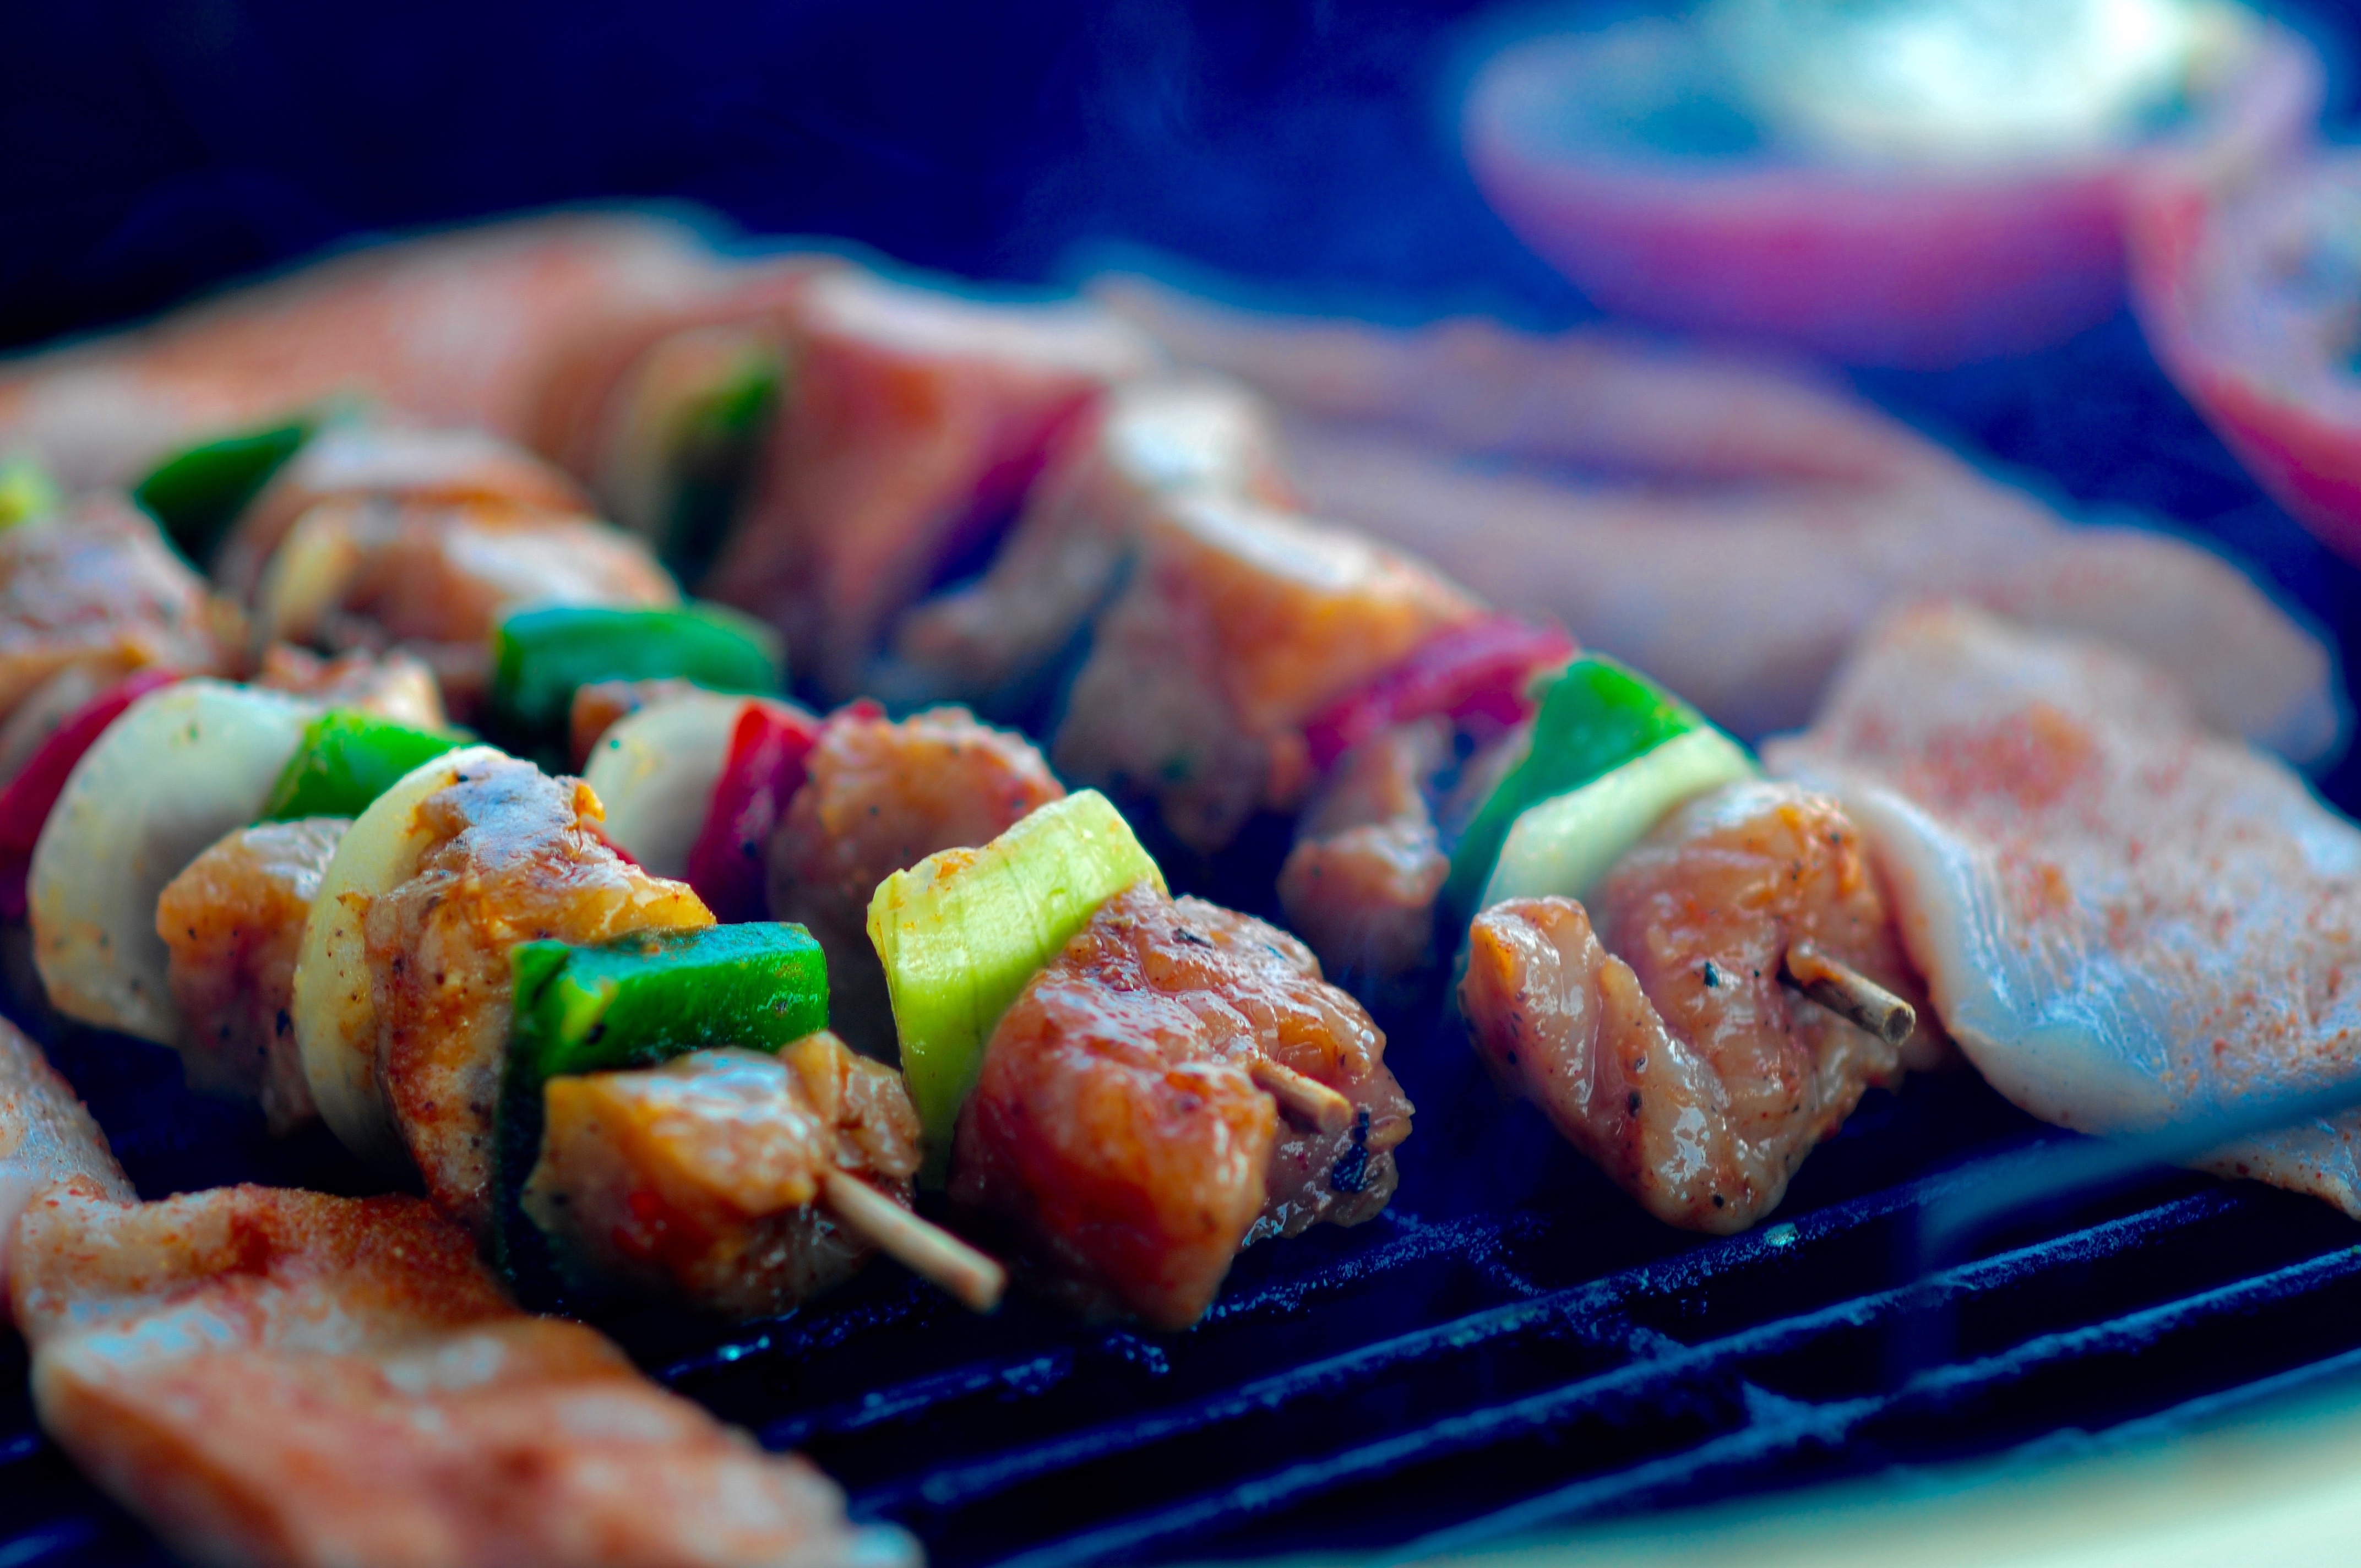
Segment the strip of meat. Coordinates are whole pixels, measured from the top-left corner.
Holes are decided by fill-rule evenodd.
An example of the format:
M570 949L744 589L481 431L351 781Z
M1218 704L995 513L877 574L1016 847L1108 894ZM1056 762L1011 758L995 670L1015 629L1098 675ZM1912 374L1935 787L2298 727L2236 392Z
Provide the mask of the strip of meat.
M772 917L805 924L828 955L832 1025L858 1047L889 1056L894 1037L884 972L866 932L870 900L882 880L940 850L983 846L1040 806L1066 794L1038 751L1018 734L979 723L964 709L945 707L893 722L873 708L854 707L830 717L804 762L804 780L766 846L767 903Z
M772 620L786 635L794 663L839 699L854 695L894 617L921 597L939 569L991 541L1037 475L1054 438L1084 412L1106 385L1150 367L1153 350L1124 323L1084 305L981 307L944 291L900 284L849 269L816 277L797 298L791 350L791 389L771 436L753 507L719 559L703 591Z
M1157 510L1145 526L1140 559L1129 586L1098 620L1091 657L1076 677L1051 752L1063 773L1157 797L1165 824L1188 846L1209 851L1224 847L1257 808L1293 809L1315 782L1301 726L1327 705L1394 664L1438 631L1482 614L1477 602L1421 562L1339 527L1241 500L1191 494Z
M169 983L183 1025L180 1048L191 1087L258 1102L272 1134L288 1134L316 1117L291 1020L293 974L310 907L348 820L324 817L264 824L235 830L204 851L164 888L156 908L155 927L170 950Z
M37 1195L71 1182L77 1191L116 1201L129 1201L136 1195L95 1121L38 1047L13 1024L0 1018L0 1293L10 1288L19 1217Z
M1277 884L1290 927L1303 937L1329 973L1388 979L1408 972L1424 961L1433 943L1433 905L1450 872L1425 787L1449 759L1451 733L1447 720L1432 718L1382 731L1344 755L1308 806Z
M93 1480L191 1559L210 1563L434 1568L623 1565L916 1563L916 1548L895 1531L851 1528L837 1488L802 1459L774 1455L637 1374L619 1349L588 1327L517 1312L477 1258L467 1233L412 1198L348 1199L242 1186L134 1205L69 1190L38 1198L22 1223L13 1305L33 1351L32 1388L42 1424Z
M1225 310L1127 280L1099 291L1183 362L1239 376L1279 405L1287 466L1312 508L1438 563L1502 609L1564 625L1583 644L1651 670L1735 733L1751 738L1806 723L1844 652L1890 601L1927 594L1966 597L2016 618L2118 641L2187 682L2214 722L2302 761L2326 752L2340 728L2327 650L2236 571L2211 554L2146 529L2076 526L1863 404L1768 368L1582 335L1540 340L1467 322L1403 334L1353 323L1314 323Z
M1158 1329L1183 1329L1205 1312L1239 1247L1265 1237L1295 1235L1317 1223L1360 1223L1384 1209L1397 1180L1392 1150L1410 1135L1411 1107L1383 1061L1384 1036L1349 996L1321 980L1318 962L1300 942L1263 922L1188 897L1174 902L1145 883L1112 898L1007 1009L989 1041L980 1078L957 1125L951 1199L1013 1234L1045 1288L1088 1310L1128 1312ZM1298 1077L1345 1097L1351 1113L1325 1129L1280 1106Z
M1868 1086L1897 1083L1905 1067L1929 1066L1941 1053L1939 1033L1927 1026L1900 1050L1791 991L1782 981L1791 946L1804 941L1906 997L1918 994L1857 832L1834 802L1775 783L1733 784L1677 809L1620 863L1598 891L1597 922L1579 902L1559 896L1511 899L1483 912L1473 924L1460 999L1476 1047L1499 1080L1540 1106L1561 1133L1660 1220L1723 1234L1748 1228L1776 1207L1805 1156L1839 1126Z
M1766 751L1772 767L1839 796L1871 838L1892 888L1903 938L1949 1031L1995 1089L2042 1119L2091 1133L2147 1128L2349 1079L2361 1052L2361 828L2328 811L2285 766L2206 728L2181 690L2161 674L2103 646L2031 633L1962 606L1899 613L1881 625L1848 663L1812 730ZM2203 1166L2312 1193L2361 1217L2361 1115L2295 1128L2210 1156Z
M636 930L710 926L713 917L686 884L653 878L618 855L599 832L599 804L581 781L549 777L529 763L501 758L469 769L417 807L413 828L428 843L408 879L368 900L363 925L377 1024L377 1071L386 1102L432 1197L441 1208L482 1234L490 1222L493 1116L513 1010L509 951L522 941L544 938L596 944Z
M737 1049L694 1052L658 1069L555 1079L546 1090L547 1118L541 1157L522 1199L527 1213L555 1239L577 1283L598 1288L620 1283L658 1297L737 1319L781 1313L853 1276L873 1247L837 1220L823 1200L830 1172L848 1174L907 1209L919 1161L917 1116L897 1072L856 1054L826 1031L798 1042L776 1058Z
M492 225L385 246L310 266L294 276L249 285L137 329L19 358L0 370L0 448L33 453L70 489L126 484L169 452L209 433L283 417L288 410L343 394L367 396L434 425L528 435L549 358L580 329L613 314L696 297L727 273L686 227L638 214L576 214Z
M152 521L118 497L90 497L70 510L0 529L0 718L69 666L91 665L112 677L151 663L202 674L224 668L226 661L203 584L167 545Z

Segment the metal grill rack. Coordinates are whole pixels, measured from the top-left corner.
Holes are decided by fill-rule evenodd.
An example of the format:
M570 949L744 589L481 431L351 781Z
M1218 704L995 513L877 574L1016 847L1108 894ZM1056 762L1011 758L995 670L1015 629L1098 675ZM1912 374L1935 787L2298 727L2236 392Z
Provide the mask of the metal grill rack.
M1729 1241L1701 1241L1654 1225L1558 1146L1530 1110L1498 1102L1447 1026L1396 1053L1428 1102L1394 1210L1371 1225L1249 1250L1205 1323L1174 1337L1079 1323L1024 1302L980 1321L886 1266L796 1317L715 1334L654 1320L609 1323L653 1373L775 1446L803 1449L845 1483L858 1515L906 1524L941 1565L1126 1563L1325 1547L1465 1543L1510 1530L2001 1450L2038 1439L2082 1441L2169 1427L2361 1365L2361 1230L2314 1200L2174 1174L2002 1232L1932 1272L1920 1264L1923 1217L2058 1141L1960 1070L1873 1097L1806 1168L1778 1222ZM340 1187L360 1179L321 1145L269 1152L245 1115L182 1094L170 1055L124 1040L82 1038L55 1046L150 1192L238 1175ZM159 1546L85 1485L33 1428L14 1349L0 1425L0 1562L86 1564L166 1561Z

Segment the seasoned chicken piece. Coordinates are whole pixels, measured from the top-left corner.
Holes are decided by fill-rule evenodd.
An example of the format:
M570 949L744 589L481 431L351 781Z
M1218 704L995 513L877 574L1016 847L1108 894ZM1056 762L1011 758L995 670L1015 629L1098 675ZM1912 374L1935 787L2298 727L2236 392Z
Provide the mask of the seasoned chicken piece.
M1131 560L1148 517L1175 495L1201 492L1246 498L1276 507L1288 504L1291 494L1279 467L1274 430L1259 402L1229 382L1178 378L1119 385L1060 442L1047 469L1027 498L1024 511L981 580L925 604L906 618L898 632L889 682L926 696L1016 707L1115 589Z
M372 499L424 508L504 505L529 511L588 515L588 499L565 474L518 448L475 430L429 430L400 425L334 425L310 439L241 513L213 567L216 582L240 603L252 601L271 556L302 516L324 501Z
M358 649L327 660L285 642L273 642L265 651L253 685L313 698L330 707L361 709L421 729L443 729L449 723L434 672L420 659L398 648L377 653Z
M482 429L520 438L531 428L548 362L574 335L614 315L697 297L729 272L688 227L637 214L572 214L496 224L379 247L318 263L293 276L261 281L142 326L16 359L0 367L0 448L33 454L71 489L128 484L174 448L223 431L252 427L325 399L357 394L438 427Z
M1328 704L1389 667L1439 630L1481 613L1477 602L1425 565L1340 528L1241 501L1190 495L1158 510L1146 528L1142 556L1129 587L1099 619L1092 654L1076 679L1051 753L1066 774L1156 795L1167 825L1186 845L1209 851L1225 846L1258 806L1291 810L1313 783L1301 724Z
M0 718L70 666L90 665L109 679L152 663L199 674L223 669L225 663L203 584L173 553L150 520L118 497L97 495L60 511L0 530Z
M942 849L982 846L1065 791L1038 751L1019 734L978 723L964 708L935 708L893 722L872 707L845 709L829 718L806 761L806 776L766 848L767 903L773 918L805 924L827 953L833 1025L857 1046L882 1056L890 1055L894 1039L884 972L866 932L869 903L880 881Z
M2001 1093L2039 1118L2092 1134L2141 1129L2221 1114L2353 1080L2361 1037L2361 828L2328 809L2289 768L2207 726L2188 693L2162 673L2100 644L2029 632L1965 606L1927 606L1893 615L1856 650L1811 731L1768 749L1771 766L1839 797L1874 843L1908 948L1960 1047ZM2346 1112L2215 1151L2202 1167L2312 1193L2361 1218L2361 1113Z
M527 762L502 758L430 795L416 812L415 829L430 842L412 877L371 900L363 921L378 1027L377 1069L384 1097L437 1206L482 1233L489 1224L493 1120L512 1011L510 950L522 941L543 938L597 944L642 929L704 927L713 916L686 884L652 877L617 854L601 833L599 803L580 780L549 777Z
M156 930L170 950L169 980L185 1030L179 1047L191 1087L258 1102L272 1134L289 1134L316 1116L291 1015L294 970L306 921L323 875L349 819L321 817L260 824L235 830L208 849L162 890L155 917Z
M72 1183L78 1191L117 1201L128 1201L136 1195L96 1122L38 1047L14 1025L0 1018L0 1297L9 1290L19 1215L37 1196L63 1183Z
M519 510L505 503L413 506L371 499L323 502L297 521L263 577L255 616L260 635L340 649L406 645L434 667L449 705L465 718L488 679L490 635L505 611L526 604L564 603L663 606L678 602L678 588L637 539L584 516Z
M737 1319L778 1314L851 1277L871 1255L872 1245L844 1229L820 1200L828 1173L841 1170L908 1207L919 1162L919 1122L899 1073L854 1053L833 1035L821 1031L774 1057L736 1049L700 1051L652 1069L556 1078L546 1086L547 1122L540 1157L522 1198L527 1214L554 1239L566 1272L588 1289L615 1285Z
M703 591L771 619L786 635L793 663L839 699L855 693L894 617L923 595L939 573L990 542L1038 471L1053 439L1084 413L1105 385L1148 370L1154 351L1130 328L1092 307L987 305L848 269L814 277L794 305L789 389L769 442L754 505L722 552Z
M1931 1025L1899 1049L1787 988L1782 978L1790 948L1803 942L1907 999L1920 996L1857 831L1833 802L1784 784L1746 782L1714 792L1675 811L1612 871L1596 896L1598 927L1581 904L1561 897L1511 899L1481 913L1473 924L1460 999L1475 1046L1499 1080L1540 1106L1558 1130L1660 1220L1725 1234L1747 1228L1776 1207L1803 1157L1838 1128L1869 1085L1893 1086L1906 1066L1931 1066L1943 1047Z
M32 1391L42 1425L92 1478L193 1562L307 1568L593 1568L917 1563L916 1549L897 1532L851 1527L838 1489L801 1458L774 1455L638 1374L618 1348L587 1326L518 1313L478 1259L467 1232L412 1198L346 1199L249 1185L136 1205L64 1190L38 1198L22 1223L14 1309L33 1350Z
M1425 787L1449 759L1450 726L1439 718L1383 730L1340 759L1307 807L1277 882L1290 927L1304 938L1329 973L1386 980L1408 972L1424 961L1433 941L1433 906L1450 870Z
M1383 1061L1384 1036L1349 995L1320 980L1319 963L1300 942L1267 924L1189 897L1173 902L1145 884L1112 898L1003 1014L956 1130L951 1199L1008 1232L1049 1289L1089 1310L1126 1312L1159 1329L1184 1329L1207 1310L1238 1248L1260 1238L1296 1235L1318 1222L1357 1224L1383 1210L1398 1179L1392 1151L1410 1133L1411 1107ZM1336 1113L1320 1125L1310 1108L1324 1099Z
M578 772L587 767L598 741L614 724L642 708L694 694L702 689L688 680L672 677L632 680L606 680L584 684L577 688L570 702L568 732L570 765Z

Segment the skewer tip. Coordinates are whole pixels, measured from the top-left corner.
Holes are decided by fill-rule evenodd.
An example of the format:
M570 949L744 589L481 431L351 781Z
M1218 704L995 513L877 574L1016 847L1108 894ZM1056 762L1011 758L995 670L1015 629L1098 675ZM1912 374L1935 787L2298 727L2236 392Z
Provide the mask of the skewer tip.
M1784 978L1811 1000L1895 1047L1903 1045L1916 1028L1916 1014L1912 1004L1853 969L1826 955L1813 943L1799 940L1791 945L1785 958Z
M841 1169L830 1169L824 1179L823 1193L829 1209L845 1227L980 1314L994 1311L1005 1293L1007 1271L998 1262Z

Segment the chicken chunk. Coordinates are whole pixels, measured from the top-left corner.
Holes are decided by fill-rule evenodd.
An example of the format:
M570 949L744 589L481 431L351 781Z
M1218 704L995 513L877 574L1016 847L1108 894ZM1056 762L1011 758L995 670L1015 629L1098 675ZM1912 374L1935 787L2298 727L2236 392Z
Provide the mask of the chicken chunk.
M192 1088L258 1102L272 1134L289 1134L316 1117L291 1020L293 974L310 907L349 819L321 817L236 828L208 849L165 887L158 903L155 927L170 950L169 983L186 1031L179 1047Z
M919 598L938 572L984 543L1022 497L1058 434L1083 414L1106 385L1150 367L1154 351L1131 329L1087 305L988 306L848 269L815 277L793 304L792 384L770 440L753 508L719 558L704 591L773 620L786 634L792 661L839 699L855 693L894 617Z
M417 813L417 829L431 840L412 877L371 900L363 923L379 1029L377 1070L388 1103L432 1199L481 1234L489 1224L493 1120L513 1008L510 952L521 941L543 938L597 944L642 929L704 927L713 918L687 885L650 876L620 856L603 837L597 798L580 780L549 777L527 762L505 761L469 774L427 798Z
M774 1057L736 1049L700 1051L653 1069L557 1078L546 1087L547 1120L541 1157L522 1198L526 1212L555 1240L568 1273L585 1288L625 1283L641 1292L739 1319L780 1313L850 1277L870 1257L872 1246L841 1228L819 1199L828 1172L842 1170L908 1207L919 1162L917 1117L900 1076L821 1031Z
M803 923L828 955L833 1023L856 1047L889 1055L894 1040L884 973L867 935L867 910L876 885L887 876L940 850L984 845L1037 808L1066 793L1038 751L1019 735L979 723L964 709L945 707L894 722L873 709L847 709L830 717L806 761L806 777L766 848L767 903L774 918Z
M1269 421L1257 400L1231 383L1206 378L1154 379L1118 387L1061 441L1010 534L980 580L932 599L907 617L897 632L892 679L930 697L1016 707L1119 586L1148 518L1172 496L1200 492L1237 495L1277 506L1290 500Z
M273 643L265 650L254 685L314 698L328 706L361 709L421 729L443 729L449 723L434 673L424 662L399 648L377 653L358 649L330 659L285 643Z
M0 530L0 718L69 666L93 665L110 677L155 663L201 674L223 669L226 661L204 585L168 546L153 522L117 497L93 497L68 510Z
M1423 962L1433 943L1433 906L1450 870L1425 787L1449 759L1450 729L1444 720L1430 719L1385 730L1344 756L1307 807L1277 883L1290 926L1305 938L1329 972L1383 981L1409 972Z
M1901 949L1859 833L1833 802L1784 784L1746 782L1680 807L1615 868L1598 892L1597 924L1581 904L1563 897L1510 899L1476 918L1460 999L1477 1048L1501 1080L1539 1105L1560 1132L1660 1220L1722 1234L1748 1228L1776 1206L1804 1157L1839 1126L1869 1085L1894 1085L1905 1067L1930 1065L1944 1047L1930 1022L1899 1049L1790 990L1781 979L1790 946L1804 941L1908 1000L1925 1000Z
M1480 613L1477 604L1427 566L1328 524L1241 501L1193 495L1159 509L1146 530L1140 563L1127 588L1098 620L1092 655L1077 676L1051 753L1067 775L1156 795L1167 826L1191 848L1212 851L1225 846L1258 806L1292 810L1314 783L1301 725L1323 707L1389 667L1439 630Z
M303 514L331 499L375 499L422 506L502 505L524 510L581 515L590 510L588 498L566 476L535 456L477 431L371 424L331 427L312 438L242 512L214 566L215 580L240 603L252 600L272 555Z
M647 1382L611 1343L583 1325L518 1313L480 1263L466 1232L413 1198L346 1199L242 1186L137 1205L65 1190L37 1198L21 1226L15 1310L33 1350L33 1396L43 1426L93 1478L190 1559L205 1563L402 1568L748 1564L916 1563L916 1550L895 1532L851 1528L837 1488L802 1459L771 1455L692 1404Z
M263 578L255 617L262 636L334 649L409 647L434 669L448 705L466 718L488 679L490 636L505 611L526 604L564 603L663 606L678 602L677 587L638 540L584 516L522 510L504 504L418 505L365 499L325 501L297 521Z
M1411 1107L1383 1061L1384 1036L1352 998L1321 980L1318 962L1300 942L1267 924L1189 897L1173 902L1145 884L1115 896L1027 987L996 1026L956 1134L951 1199L1011 1234L1046 1288L1089 1310L1127 1312L1159 1329L1183 1329L1205 1312L1239 1247L1265 1237L1298 1234L1316 1223L1359 1223L1383 1210L1397 1181L1392 1150L1410 1134ZM1300 1077L1343 1095L1347 1113L1327 1129L1290 1119L1268 1082Z

